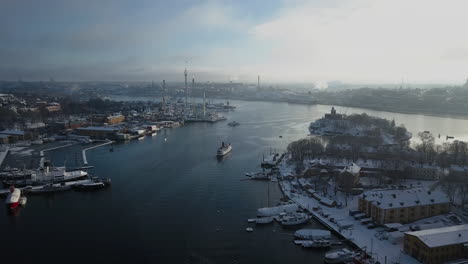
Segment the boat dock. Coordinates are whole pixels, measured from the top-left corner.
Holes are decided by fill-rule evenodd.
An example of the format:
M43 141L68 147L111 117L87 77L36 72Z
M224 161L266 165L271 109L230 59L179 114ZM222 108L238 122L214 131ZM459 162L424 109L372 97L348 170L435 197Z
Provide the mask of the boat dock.
M114 141L108 141L104 143L102 143L102 144L87 148L82 150L82 155L83 163L84 165L88 165L88 163L86 155L86 151L89 150L100 147L110 144L114 143Z
M390 243L388 240L380 240L375 238L375 230L371 230L357 222L349 215L347 209L330 208L326 207L314 198L291 191L295 189L289 181L285 180L279 183L280 188L285 196L305 210L307 210L316 220L338 235L357 248L361 249L367 254L382 263L406 263L411 264L419 263L413 258L403 252L400 245ZM315 210L318 208L322 208L322 210Z

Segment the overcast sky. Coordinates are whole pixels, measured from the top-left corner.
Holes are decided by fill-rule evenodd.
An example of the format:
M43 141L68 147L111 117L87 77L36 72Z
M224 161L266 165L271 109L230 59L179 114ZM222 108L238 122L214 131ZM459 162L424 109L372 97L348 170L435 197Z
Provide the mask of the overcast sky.
M468 0L231 0L165 0L0 0L0 79L47 80L50 76L57 80L183 80L182 72L187 60L190 74L202 81L224 81L235 80L255 82L258 73L267 82L306 82L340 80L347 82L397 83L403 81L413 83L463 83L468 76Z

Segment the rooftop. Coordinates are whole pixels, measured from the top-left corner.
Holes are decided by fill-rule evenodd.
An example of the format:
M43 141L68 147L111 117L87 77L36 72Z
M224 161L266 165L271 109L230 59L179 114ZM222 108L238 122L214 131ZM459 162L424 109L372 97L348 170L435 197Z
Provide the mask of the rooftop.
M441 191L431 191L424 188L419 187L417 188L401 190L386 190L370 191L363 194L362 198L375 204L382 209L411 207L413 206L424 205L436 204L445 203L449 203L450 201L449 197L445 193Z
M0 131L0 134L13 135L17 135L22 136L26 133L24 131L16 130L2 130L4 131Z
M114 127L102 127L90 126L88 127L81 127L76 129L79 130L86 130L103 131L107 131L112 132L118 130Z
M421 241L425 243L430 248L456 244L468 243L468 225L458 225L454 226L440 228L430 229L420 231L410 232L406 233L406 234L418 237Z

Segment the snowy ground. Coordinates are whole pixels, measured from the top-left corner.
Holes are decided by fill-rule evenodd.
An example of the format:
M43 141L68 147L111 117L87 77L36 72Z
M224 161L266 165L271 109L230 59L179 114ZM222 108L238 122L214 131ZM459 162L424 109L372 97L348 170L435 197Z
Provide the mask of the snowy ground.
M403 242L401 238L397 240L393 239L386 239L383 235L384 231L383 228L369 229L358 220L349 215L349 210L357 210L358 204L358 200L357 196L352 196L346 197L346 195L340 192L335 193L333 183L325 187L320 187L317 191L323 196L342 204L344 207L340 209L327 207L319 203L317 199L309 197L305 192L293 187L295 180L289 181L280 181L280 186L285 195L302 207L306 209L323 223L336 231L382 263L385 263L385 257L388 263L401 263L410 264L419 262L403 252ZM440 216L421 220L413 224L428 224L441 222L446 224L446 217ZM294 170L283 161L280 165L281 176L294 175ZM341 229L335 222L341 222L346 221L351 222L354 226L349 229ZM407 184L421 185L426 186L434 182L419 182L415 181ZM318 207L322 210L313 211L313 207ZM334 218L333 222L329 219Z

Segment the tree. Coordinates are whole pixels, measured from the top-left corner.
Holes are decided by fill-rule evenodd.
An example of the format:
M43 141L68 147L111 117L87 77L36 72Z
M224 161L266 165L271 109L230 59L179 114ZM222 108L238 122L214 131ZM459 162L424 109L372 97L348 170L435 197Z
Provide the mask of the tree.
M419 132L418 135L420 142L419 144L416 144L415 148L416 150L425 154L425 161L428 161L433 159L435 155L435 140L433 135L429 132L425 131L426 132Z

